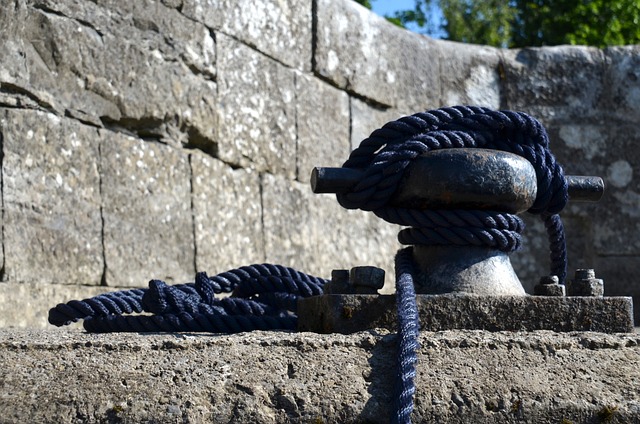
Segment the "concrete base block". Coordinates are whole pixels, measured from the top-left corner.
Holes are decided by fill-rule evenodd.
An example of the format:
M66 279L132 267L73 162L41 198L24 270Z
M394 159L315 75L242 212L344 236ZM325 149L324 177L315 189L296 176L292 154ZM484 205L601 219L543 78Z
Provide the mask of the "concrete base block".
M421 331L434 331L464 329L498 331L517 331L550 330L559 332L576 331L593 331L609 333L633 332L633 306L631 297L567 297L545 296L482 296L445 294L447 295L417 295ZM395 295L323 295L299 300L299 331L311 331L321 333L340 333L347 334L374 328L386 328L394 331L397 327Z
M255 332L236 335L193 334L89 334L78 331L40 331L6 330L0 332L0 421L4 423L214 423L389 423L393 410L398 337L383 330L348 335L303 333ZM472 423L561 423L640 422L640 334L625 334L530 332L461 331L421 332L419 342L413 422Z

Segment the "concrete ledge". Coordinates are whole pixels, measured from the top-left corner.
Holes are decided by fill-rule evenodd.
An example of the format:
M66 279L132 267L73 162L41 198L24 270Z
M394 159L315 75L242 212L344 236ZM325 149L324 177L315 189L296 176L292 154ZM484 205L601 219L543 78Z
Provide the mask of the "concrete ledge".
M595 331L607 333L633 332L633 306L631 297L561 297L539 296L481 296L444 294L440 295L416 295L421 330L432 331L462 329L500 331L520 331L549 330L562 332L573 331ZM374 328L397 329L396 303L394 295L333 295L329 294L299 300L299 330L323 333L340 333L347 334Z
M77 423L153 422L157 423L198 422L310 422L317 423L350 422L385 423L389 421L395 372L396 336L380 330L349 335L302 333L258 332L236 335L184 334L88 334L78 331L61 332L6 330L0 333L0 406L2 422ZM529 332L446 331L433 333L422 332L417 371L414 422L490 423L595 422L638 422L640 418L640 334L624 334Z

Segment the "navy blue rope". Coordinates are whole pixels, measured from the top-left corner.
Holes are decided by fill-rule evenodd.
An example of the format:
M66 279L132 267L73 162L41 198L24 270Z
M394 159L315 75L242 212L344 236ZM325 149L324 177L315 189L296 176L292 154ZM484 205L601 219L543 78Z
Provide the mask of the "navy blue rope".
M411 423L410 416L413 409L413 397L416 390L414 380L416 375L417 351L419 347L418 335L419 331L419 321L413 277L414 273L413 265L412 248L405 248L398 252L395 259L396 283L396 297L399 327L398 332L399 336L397 377L396 382L396 397L395 413L392 417L392 423L402 424Z
M139 313L143 310L141 302L144 291L143 289L133 289L131 290L121 291L102 294L89 299L79 300L73 300L65 304L59 304L49 311L49 322L54 325L58 326L67 325L77 321L88 317L97 316L118 315L126 313Z
M464 211L422 211L393 208L388 204L396 190L406 168L413 159L428 151L449 148L487 148L510 152L528 159L535 169L538 189L536 199L528 212L541 215L545 222L552 254L551 272L563 283L566 276L566 243L561 221L557 213L563 209L568 200L568 186L563 171L549 148L549 139L545 129L537 120L524 113L508 111L496 111L479 107L458 106L418 113L388 123L376 130L353 151L343 167L360 169L364 171L358 183L348 192L336 195L339 202L344 208L372 211L378 216L390 222L410 227L399 233L399 241L404 244L476 246L481 245L508 252L520 249L523 222L515 215L498 212Z
M84 327L89 332L205 331L209 332L232 333L256 330L295 329L297 324L297 299L322 294L322 287L328 281L279 265L261 264L238 268L210 277L202 272L197 274L194 283L170 286L159 280L151 280L147 289L126 290L101 295L79 301L75 300L56 306L49 311L49 323L60 327L82 319ZM217 298L215 294L231 292L233 297ZM147 312L155 315L124 315Z

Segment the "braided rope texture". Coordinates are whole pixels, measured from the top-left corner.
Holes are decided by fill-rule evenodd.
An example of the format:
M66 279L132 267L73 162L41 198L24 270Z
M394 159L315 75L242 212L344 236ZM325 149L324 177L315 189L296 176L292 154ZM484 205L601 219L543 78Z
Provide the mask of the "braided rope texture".
M414 273L412 248L405 248L398 252L395 259L396 281L396 297L398 317L398 334L399 338L395 401L395 414L391 416L394 424L403 424L411 422L410 417L414 407L413 400L416 390L414 379L416 375L417 351L419 344L418 338L419 332L419 319L413 277Z
M59 304L49 311L49 323L58 326L67 325L82 319L84 327L88 332L154 332L199 331L219 333L235 333L256 330L274 330L278 329L295 330L297 326L297 302L299 298L320 295L327 280L309 275L284 266L268 264L260 264L241 267L210 277L205 272L197 273L194 283L170 286L159 280L151 280L147 289L126 290L99 295L92 298ZM232 293L232 297L216 298L219 293Z
M537 179L537 197L528 212L541 215L547 229L551 254L551 274L557 275L562 283L566 277L566 248L562 222L557 214L564 208L568 200L568 189L563 170L549 148L549 140L546 130L539 121L522 112L498 111L480 107L457 106L418 113L388 123L376 130L353 151L342 167L360 169L364 171L358 183L348 192L337 194L338 202L345 208L372 211L379 217L392 223L410 227L399 233L399 241L403 244L474 246L486 246L506 252L516 251L521 245L521 235L524 225L518 216L497 211L415 210L390 207L388 203L396 191L406 169L413 159L429 151L448 148L479 148L500 150L516 154L528 160L534 167Z

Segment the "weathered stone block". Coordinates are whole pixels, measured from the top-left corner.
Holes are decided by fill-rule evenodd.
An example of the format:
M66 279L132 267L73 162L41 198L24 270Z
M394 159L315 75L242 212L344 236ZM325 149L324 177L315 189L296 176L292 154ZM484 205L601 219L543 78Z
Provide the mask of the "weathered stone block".
M640 326L640 279L638 270L640 269L640 256L600 256L596 258L593 268L595 269L596 277L603 280L605 296L632 296L634 305L634 320L636 326Z
M16 282L27 282L95 285L100 283L104 267L101 237L100 192L100 179L98 171L98 135L96 130L65 118L60 118L52 114L32 111L0 110L0 137L2 141L3 222L4 268L4 279Z
M594 250L597 254L608 255L640 255L640 238L636 237L640 230L640 178L640 151L637 147L640 142L640 131L635 124L620 124L615 126L578 121L571 124L550 126L549 130L553 143L552 148L567 174L580 175L597 175L605 180L605 192L599 203L570 203L563 215L579 216L591 222L592 228Z
M542 276L550 275L550 256L548 236L542 219L538 215L524 214L520 217L525 221L526 227L523 233L523 244L520 250L509 255L514 269L527 293L533 294L534 287ZM595 257L593 249L592 224L590 220L580 216L570 215L562 213L561 215L565 229L568 254L568 274L567 278L571 278L575 269L580 268L593 268Z
M106 284L112 286L145 286L150 279L160 279L172 283L183 283L193 280L195 270L193 225L191 202L190 172L187 154L170 147L155 143L147 142L100 129L103 140L100 151L102 195L103 199L104 241L106 268Z
M405 115L394 109L390 109L382 110L372 106L363 101L356 98L351 98L351 150L357 148L363 140L369 136L373 131L381 127L388 122L398 119ZM340 162L343 163L348 157L348 155ZM418 111L408 112L409 115Z
M312 2L308 1L288 0L283 1L267 0L258 2L247 0L184 0L182 7L182 13L210 27L256 48L267 55L289 66L306 71L311 68L312 25Z
M317 238L314 230L315 224L311 220L311 209L310 205L311 191L307 189L305 184L288 181L284 178L268 174L264 174L261 181L262 187L264 232L266 261L292 267L321 277L328 278L329 272L315 257Z
M220 34L218 38L219 83L219 147L218 156L223 160L243 167L269 171L295 178L295 160L296 142L295 119L295 90L294 71L286 68L280 64L231 38Z
M15 328L39 328L54 331L58 329L47 322L48 310L60 303L64 303L72 300L89 298L113 289L100 286L49 284L38 281L21 283L7 282L0 283L0 329ZM81 327L80 323L71 325L73 327Z
M440 99L440 77L438 49L435 42L425 37L418 36L393 25L354 2L337 2L330 0L318 0L317 5L317 41L314 60L314 72L342 88L386 106L392 106L413 112L436 107Z
M605 88L603 82L605 71L605 58L602 51L595 48L576 46L557 46L559 47L531 48L519 50L503 50L504 64L503 71L506 82L504 92L506 109L527 111L537 118L548 119L559 119L565 121L598 115L598 103Z
M396 251L399 247L396 236L397 227L382 221L370 213L342 209L332 195L313 195L308 185L289 181L266 173L262 182L266 261L287 265L324 278L329 278L333 269L347 269L361 265L373 265L386 270L387 275L394 276L393 260ZM393 290L393 277L387 279L388 290Z
M444 106L465 105L481 106L496 109L500 109L502 79L501 81L500 66L501 58L499 49L483 46L443 41L439 41L437 45L440 53L439 61L441 65L441 79L440 83L442 92L440 104Z
M105 125L147 137L185 143L213 143L215 127L211 122L215 114L215 42L208 28L181 15L178 11L151 0L136 2L102 1L98 3L42 0L27 2L20 0L14 6L0 6L0 24L5 35L0 40L0 83L5 91L16 93L34 102L40 108L71 116L97 126Z
M210 275L253 263L263 263L265 258L262 228L262 216L260 186L260 177L256 171L239 169L235 170L218 160L195 151L190 157L192 174L193 208L195 222L196 264L197 271L205 271Z
M631 297L606 297L512 296L484 296L451 294L429 295L417 294L416 303L420 331L443 331L457 329L501 331L526 331L549 330L559 332L590 331L609 333L633 332ZM299 317L298 330L325 333L340 333L347 334L379 328L385 328L392 331L398 328L398 320L396 300L394 295L350 294L327 294L301 299L299 303Z
M346 159L350 150L349 135L350 122L349 105L349 98L347 94L332 87L315 78L301 74L296 74L296 95L298 100L296 104L297 126L297 179L307 184L312 168L318 166L340 166Z
M604 92L602 98L602 104L600 108L603 114L626 121L632 120L637 122L640 118L640 46L636 45L624 46L611 47L604 50L607 66L605 76L604 84L607 88Z

